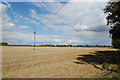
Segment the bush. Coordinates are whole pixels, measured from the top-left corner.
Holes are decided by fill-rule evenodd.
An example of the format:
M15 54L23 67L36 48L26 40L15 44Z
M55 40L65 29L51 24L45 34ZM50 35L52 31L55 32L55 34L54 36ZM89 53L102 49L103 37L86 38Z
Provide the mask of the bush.
M102 64L103 70L108 70L109 68L109 63L105 62Z
M1 42L0 45L3 46L7 46L9 44L5 42Z
M113 48L117 48L120 49L120 39L113 39L112 42Z

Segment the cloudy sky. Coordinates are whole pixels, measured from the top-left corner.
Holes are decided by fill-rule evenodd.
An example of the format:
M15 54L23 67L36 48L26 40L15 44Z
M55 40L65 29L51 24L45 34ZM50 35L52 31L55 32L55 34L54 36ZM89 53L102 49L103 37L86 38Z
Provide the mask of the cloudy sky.
M7 3L0 3L0 9L2 20L2 39L4 42L8 42L10 44L33 44L33 40L34 32L36 32L36 43L37 45L44 44L62 44L85 45L87 44L94 45L98 44L103 45L111 45L111 40L109 36L109 26L106 26L106 18L105 20L106 15L104 13L102 9L104 8L107 3L105 2L11 2Z

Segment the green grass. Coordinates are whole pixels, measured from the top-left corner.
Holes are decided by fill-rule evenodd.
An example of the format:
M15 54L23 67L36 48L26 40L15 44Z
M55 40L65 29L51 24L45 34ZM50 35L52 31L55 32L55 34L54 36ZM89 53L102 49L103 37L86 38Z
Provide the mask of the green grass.
M103 67L103 71L102 72L95 75L95 78L111 78L115 79L120 80L120 65L118 64L110 64L106 62L105 61L102 65Z

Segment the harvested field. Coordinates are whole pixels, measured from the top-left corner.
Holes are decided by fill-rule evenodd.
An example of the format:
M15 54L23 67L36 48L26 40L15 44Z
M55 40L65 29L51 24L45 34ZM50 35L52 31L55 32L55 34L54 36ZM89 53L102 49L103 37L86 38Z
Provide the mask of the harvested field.
M78 62L78 60L76 58L81 55L86 55L91 54L91 55L95 53L93 52L100 51L113 50L115 49L107 48L97 48L93 47L89 48L81 47L37 47L36 50L32 50L32 47L23 47L5 46L3 47L2 48L2 77L5 78L89 78L94 77L96 73L100 72L101 70L90 64L84 61ZM94 64L97 66L101 67L101 64ZM77 63L81 62L80 63L80 64Z

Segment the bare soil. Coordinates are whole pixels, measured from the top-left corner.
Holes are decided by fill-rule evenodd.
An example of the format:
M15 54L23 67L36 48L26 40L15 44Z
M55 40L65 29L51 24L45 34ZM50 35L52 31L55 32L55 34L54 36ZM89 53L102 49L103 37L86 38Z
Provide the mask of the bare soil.
M81 47L37 47L36 50L32 50L32 47L21 47L9 46L5 46L3 47L2 48L2 77L5 78L91 78L95 76L96 74L97 73L101 71L101 70L90 64L86 62L82 61L81 60L81 64L76 64L78 63L77 56L84 55L92 54L97 51L99 51L114 50L110 48L97 48L93 47L89 48ZM101 66L101 64L94 64L97 66Z

